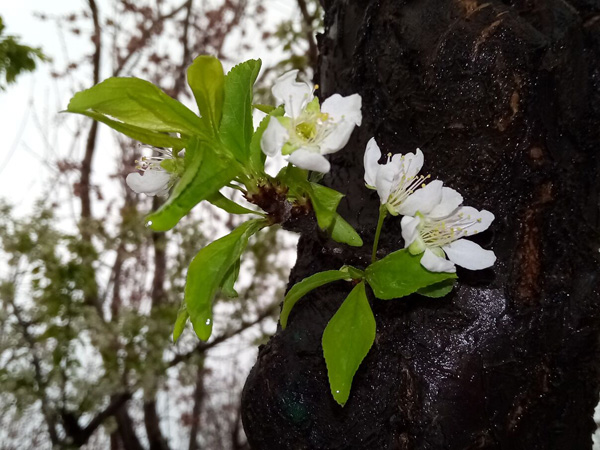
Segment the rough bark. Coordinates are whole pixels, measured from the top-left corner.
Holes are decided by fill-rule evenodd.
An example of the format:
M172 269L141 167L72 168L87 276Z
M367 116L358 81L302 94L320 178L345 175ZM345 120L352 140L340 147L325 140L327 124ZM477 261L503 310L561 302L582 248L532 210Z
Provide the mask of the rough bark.
M495 251L499 261L492 269L478 272L459 271L460 283L451 295L438 300L415 297L393 301L372 301L378 328L375 344L356 375L350 399L343 409L331 398L320 342L323 329L351 287L342 282L321 288L297 303L287 326L263 346L243 392L243 421L253 449L591 449L592 413L598 398L599 334L599 255L600 41L600 4L597 0L497 1L455 0L325 0L326 28L320 42L319 82L322 95L361 93L363 100L363 123L346 148L332 157L332 171L323 182L347 194L339 210L360 232L366 243L359 251L339 247L310 232L302 234L298 248L298 261L290 276L290 285L317 271L338 268L345 263L366 266L377 218L378 196L364 187L362 158L367 140L374 135L385 153L424 150L427 171L463 194L466 204L489 210L497 216L491 229L477 240ZM381 244L382 255L401 247L399 219L387 219Z

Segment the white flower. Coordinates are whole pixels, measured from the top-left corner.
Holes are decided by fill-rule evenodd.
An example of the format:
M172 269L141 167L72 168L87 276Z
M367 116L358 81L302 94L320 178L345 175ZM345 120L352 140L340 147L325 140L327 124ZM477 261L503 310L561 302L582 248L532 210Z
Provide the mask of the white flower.
M463 199L457 192L450 188L442 187L440 200L431 208L420 209L413 217L406 215L401 222L403 240L410 253L415 255L423 253L421 264L427 269L433 272L456 272L455 264L470 270L478 270L490 267L495 263L496 257L493 251L483 249L477 244L463 238L486 230L494 219L494 215L490 212L485 210L480 211L471 207L459 206ZM438 195L434 192L424 193L424 188L414 193L420 193L420 197L434 197Z
M288 161L300 168L325 173L329 172L330 164L324 155L339 151L346 145L355 126L360 126L362 119L361 108L362 100L359 93L344 97L336 93L325 100L322 106L314 95L314 87L309 83L296 81L298 70L293 70L279 77L272 88L272 92L278 103L284 105L285 113L284 117L272 117L261 139L261 146L264 153L272 157L280 153L288 155Z
M418 175L424 163L424 156L419 148L415 153L388 155L388 160L383 164L377 163L381 157L381 152L374 138L371 138L367 144L364 156L365 175L364 179L368 188L377 190L382 205L385 205L392 215L415 215L417 210L430 210L441 200L442 186L441 181L433 181L428 186L423 184L430 176ZM462 202L462 197L460 201L457 206Z
M142 157L141 161L136 160L138 170L144 173L135 172L129 173L126 178L126 184L135 192L139 194L145 194L149 196L167 196L169 190L178 178L178 173L182 168L182 162L181 158L173 158L171 151L162 149L155 149L164 156Z

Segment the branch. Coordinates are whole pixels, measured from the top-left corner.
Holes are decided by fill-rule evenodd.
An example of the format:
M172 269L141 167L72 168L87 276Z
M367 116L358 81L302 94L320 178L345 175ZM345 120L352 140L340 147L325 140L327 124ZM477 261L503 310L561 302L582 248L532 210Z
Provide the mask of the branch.
M90 183L91 165L96 143L97 130L98 128L97 121L93 121L87 139L84 159L81 164L81 176L79 189L79 193L81 200L81 215L84 220L91 218ZM101 32L98 9L95 0L88 0L93 22L94 31L92 39L95 49L92 56L93 68L93 85L99 83L101 48ZM85 228L85 223L82 229L82 236L89 238L89 234Z
M183 26L182 37L182 41L183 51L181 64L178 70L178 74L173 87L172 93L175 98L177 98L184 85L186 69L190 61L189 36L189 30L191 14L193 4L193 0L188 0L186 4L187 11Z
M133 397L131 392L126 392L111 396L111 401L107 407L102 411L95 416L83 430L83 432L87 435L86 442L98 427L109 417L116 414L119 409L129 400Z
M13 298L9 298L8 300L12 307L16 318L21 328L23 337L30 349L31 353L32 362L34 366L34 377L38 387L41 404L42 414L46 423L53 447L59 446L61 442L57 432L56 421L54 416L55 414L50 408L48 404L48 399L46 395L46 383L43 378L40 361L35 348L35 341L29 332L29 324L23 320L19 309L15 303Z
M306 0L297 0L298 5L306 28L306 36L309 46L308 56L309 62L309 67L315 68L317 61L318 54L318 50L316 42L314 36L314 30L312 25L313 17L309 14L307 6Z
M192 412L192 423L190 429L190 437L188 450L197 450L197 437L199 429L201 409L205 397L204 382L204 369L202 361L197 369L196 380L196 384L194 392L194 404Z
M186 7L189 1L187 0L166 14L160 15L154 20L150 24L148 27L143 30L139 46L131 49L128 53L119 63L115 69L112 76L119 76L133 55L146 45L149 39L152 37L153 31L157 25L163 21L173 17Z
M167 368L173 367L182 362L186 361L195 354L201 354L235 336L236 336L255 325L261 322L267 317L271 315L275 309L279 306L279 301L271 305L258 315L256 319L248 322L244 322L236 329L232 331L226 332L209 342L201 342L192 350L186 353L177 355L167 364Z

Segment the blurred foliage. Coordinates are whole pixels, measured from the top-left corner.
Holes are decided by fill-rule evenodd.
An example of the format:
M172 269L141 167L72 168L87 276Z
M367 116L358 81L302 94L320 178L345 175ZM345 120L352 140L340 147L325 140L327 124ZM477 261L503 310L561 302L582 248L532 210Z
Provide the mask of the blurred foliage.
M239 298L220 298L215 310L217 327L209 343L200 343L189 328L174 346L170 332L183 296L187 265L202 246L236 227L242 221L210 206L200 206L191 217L166 234L153 232L144 226L144 216L160 202L129 192L124 186L125 174L134 170L134 160L149 150L122 138L114 138L114 149L99 148L103 158L90 158L90 164L111 156L116 164L110 185L97 186L87 181L93 216L83 217L76 205L82 198L84 161L74 152L51 163L56 170L45 198L26 216L16 215L9 205L0 202L0 446L1 450L70 448L125 450L142 448L247 449L240 421L239 396L248 368L248 351L272 333L293 255L294 238L271 227L250 240L236 287ZM322 19L317 0L302 2L312 19L307 21L299 5L280 25L269 23L263 2L256 0L136 1L108 0L94 16L95 0L89 0L82 10L59 16L39 13L40 20L53 21L66 44L78 38L93 44L89 52L57 58L51 70L54 77L74 91L89 86L95 69L107 76L140 76L162 86L173 98L189 96L185 89L185 68L198 53L214 54L224 61L239 62L243 53L252 54L247 37L231 43L228 38L253 27L281 58L260 77L267 82L290 68L298 68L310 77L311 46ZM63 130L59 142L61 147L95 151L96 141L88 120L72 121L57 124ZM35 52L29 55L35 61L45 59ZM105 170L106 166L91 166L91 172ZM64 134L73 133L69 144Z
M35 48L24 45L20 43L17 37L5 34L5 26L2 17L0 17L0 77L4 79L4 84L0 81L0 90L5 90L8 85L15 82L17 77L24 72L35 70L37 62L48 60L40 48Z

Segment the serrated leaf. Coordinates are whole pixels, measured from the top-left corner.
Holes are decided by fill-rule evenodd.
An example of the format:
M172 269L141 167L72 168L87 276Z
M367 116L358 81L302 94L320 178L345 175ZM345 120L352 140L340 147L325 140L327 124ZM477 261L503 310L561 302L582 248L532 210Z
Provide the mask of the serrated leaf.
M355 247L360 247L363 245L363 241L360 236L348 222L344 220L342 216L336 213L334 220L330 228L330 233L333 240L337 242L349 245Z
M456 280L454 279L448 279L438 283L417 290L417 293L424 296L432 298L440 298L445 296L451 292L455 284Z
M196 58L187 70L187 80L196 100L201 116L207 119L210 124L211 129L218 130L221 121L224 97L224 83L225 77L221 63L217 58L206 55L201 55Z
M260 214L260 213L247 208L242 206L226 197L222 194L220 192L216 192L207 198L207 202L208 201L215 206L231 214Z
M319 227L324 230L330 227L336 217L336 211L339 204L344 195L336 190L311 182L310 184L310 189L308 192L317 220Z
M347 271L334 270L330 270L317 273L308 277L297 283L289 290L284 299L282 310L280 316L280 322L283 329L286 328L289 315L295 304L305 295L309 292L317 288L329 283L340 280L349 280L351 279Z
M203 248L194 258L188 269L185 291L185 300L188 313L195 331L200 339L206 341L211 335L213 323L212 314L213 300L218 290L222 287L226 277L231 268L239 259L246 247L250 237L268 224L265 219L255 219L244 223L229 234Z
M215 194L225 185L241 173L241 169L238 164L219 155L212 151L208 144L201 144L197 139L193 139L189 147L186 151L186 166L184 174L175 186L168 200L155 212L146 218L154 231L166 231L170 229L197 204Z
M80 114L95 113L112 120L103 122L110 126L118 122L147 130L156 132L177 133L206 137L206 130L199 117L181 103L167 95L155 85L147 81L133 78L110 78L86 90L76 93L68 104L67 111Z
M174 325L173 336L173 341L176 342L178 340L185 328L185 326L189 317L185 303L186 302L182 302L182 304L178 312L176 320Z
M220 132L221 140L225 146L238 161L245 163L250 159L250 143L254 132L252 108L253 87L261 67L261 60L249 60L232 68L225 78L224 89L225 94Z
M420 263L422 255L411 255L406 248L392 253L380 260L370 265L366 270L366 279L377 298L385 300L403 297L416 292L421 289L448 280L452 280L457 278L456 274L444 272L437 273L428 271Z
M251 140L250 147L250 164L253 170L258 173L263 173L266 156L262 150L261 145L261 140L271 117L278 117L284 115L284 110L282 106L278 108L272 108L271 112L265 117L263 119L254 133Z
M366 295L364 281L355 286L326 327L322 339L323 351L327 367L331 393L339 405L344 406L348 400L354 376L360 365L372 346L376 335L376 323Z

